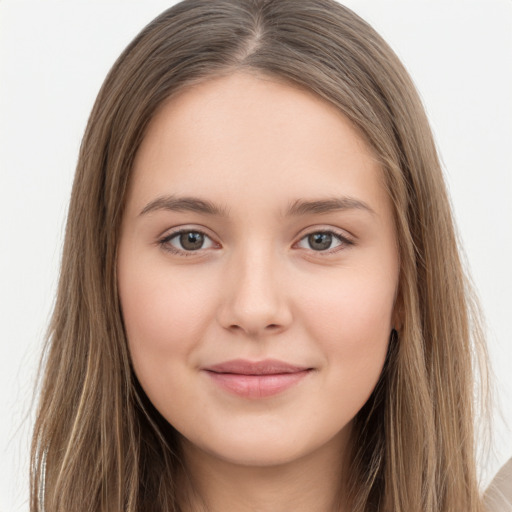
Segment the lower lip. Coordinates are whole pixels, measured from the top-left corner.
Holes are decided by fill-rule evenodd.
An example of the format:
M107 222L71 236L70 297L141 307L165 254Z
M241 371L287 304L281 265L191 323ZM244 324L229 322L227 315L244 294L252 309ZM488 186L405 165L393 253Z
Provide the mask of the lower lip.
M241 397L254 399L270 397L278 394L292 387L297 384L309 374L311 370L306 370L290 373L263 375L253 375L222 373L216 373L208 370L207 373L212 380L222 388Z

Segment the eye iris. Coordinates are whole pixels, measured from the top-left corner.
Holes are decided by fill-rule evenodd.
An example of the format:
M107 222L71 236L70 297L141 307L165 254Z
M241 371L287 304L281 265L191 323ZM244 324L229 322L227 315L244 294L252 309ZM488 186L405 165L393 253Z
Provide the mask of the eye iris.
M201 233L193 232L187 232L181 234L179 239L182 247L187 250L195 250L200 249L204 242L204 237Z
M328 233L315 233L308 236L308 240L310 247L314 250L321 250L328 249L332 242L332 235Z

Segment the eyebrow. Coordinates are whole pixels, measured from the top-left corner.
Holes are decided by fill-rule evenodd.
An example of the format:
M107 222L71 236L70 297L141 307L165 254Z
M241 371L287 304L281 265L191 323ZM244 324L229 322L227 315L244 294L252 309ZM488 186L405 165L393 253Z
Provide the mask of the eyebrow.
M349 196L343 196L324 199L310 200L298 199L291 203L285 213L284 217L292 217L310 214L321 214L335 211L358 210L363 210L375 215L375 211L365 202ZM188 196L182 197L172 195L168 196L161 196L150 202L143 208L139 215L143 215L152 212L160 210L171 211L188 211L220 217L230 217L227 209L208 200Z
M155 211L161 210L174 211L190 211L214 216L225 217L229 217L227 209L216 205L210 201L194 197L179 197L173 195L169 196L161 196L150 202L146 205L140 213L142 215Z
M335 211L354 210L354 209L366 211L374 215L377 213L365 202L349 196L344 196L342 197L338 197L316 200L297 200L292 203L287 211L285 216L297 216L309 214L321 214Z

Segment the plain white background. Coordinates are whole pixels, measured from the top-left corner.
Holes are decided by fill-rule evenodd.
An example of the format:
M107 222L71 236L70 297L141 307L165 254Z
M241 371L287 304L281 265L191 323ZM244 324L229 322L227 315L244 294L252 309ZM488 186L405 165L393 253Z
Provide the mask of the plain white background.
M0 235L0 512L28 510L27 497L29 437L33 416L31 409L32 392L40 349L53 301L57 279L65 217L79 144L92 103L105 75L119 53L145 24L174 2L167 1L44 1L4 0L0 2ZM447 179L468 262L487 318L490 355L501 409L495 411L494 457L481 464L484 484L512 454L512 340L508 323L512 314L512 0L352 0L345 3L373 25L393 47L408 68L424 100L444 164Z

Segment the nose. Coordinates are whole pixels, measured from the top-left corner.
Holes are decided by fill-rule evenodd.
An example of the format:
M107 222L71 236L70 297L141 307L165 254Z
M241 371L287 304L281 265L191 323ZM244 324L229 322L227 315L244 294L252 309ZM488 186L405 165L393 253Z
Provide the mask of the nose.
M288 293L282 262L268 251L249 251L245 255L233 256L230 262L226 267L223 282L222 300L218 312L218 321L225 328L233 332L240 331L251 337L259 337L267 334L280 332L286 329L292 321L292 314L288 298Z

